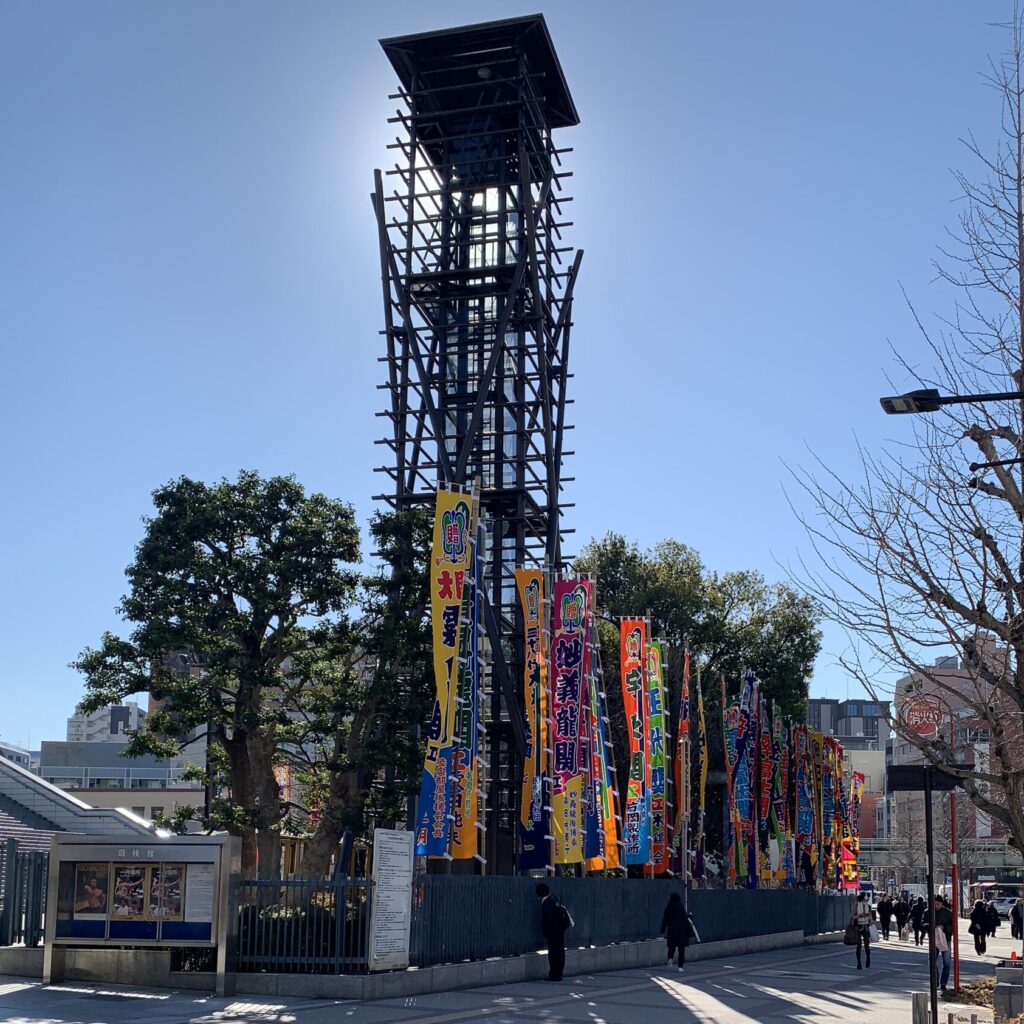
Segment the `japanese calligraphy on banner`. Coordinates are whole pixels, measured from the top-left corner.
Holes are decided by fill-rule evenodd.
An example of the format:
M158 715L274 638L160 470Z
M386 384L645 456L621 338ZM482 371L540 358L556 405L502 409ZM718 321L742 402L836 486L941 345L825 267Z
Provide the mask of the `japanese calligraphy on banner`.
M811 754L811 769L812 793L815 827L815 841L812 862L816 871L816 879L820 882L820 874L823 857L822 792L822 783L824 752L824 733L811 730L809 734L809 743Z
M690 777L689 692L690 654L688 650L684 652L683 674L677 725L676 753L673 769L675 809L675 816L671 839L671 851L673 855L678 853L682 847L685 825L689 823L690 803ZM686 854L684 854L684 872Z
M785 859L788 827L787 798L789 778L789 752L785 727L778 707L773 704L772 723L773 769L771 792L771 829L773 840L772 864L776 879L785 880L787 876Z
M453 825L451 850L453 859L471 859L479 856L479 835L478 820L480 667L479 656L480 594L477 584L478 558L483 539L478 528L470 575L465 586L466 602L469 610L466 627L462 629L457 712L458 727L453 776Z
M764 880L771 880L774 876L776 866L772 861L772 852L775 847L772 823L772 789L775 773L773 737L768 700L760 693L759 698L758 758L759 771L757 775L759 796L757 811L758 867L759 877Z
M784 830L785 844L783 850L783 871L787 884L796 884L798 880L800 857L798 851L796 838L797 826L797 811L796 788L797 762L795 734L795 727L790 723L784 725L784 736L785 754L783 762L782 788L785 801L785 825Z
M815 824L813 784L809 734L807 726L798 726L794 728L796 825L795 830L797 846L804 859L809 861L813 857L816 831Z
M556 581L552 614L553 638L552 661L552 714L553 730L552 819L554 839L554 860L556 864L581 863L584 857L583 772L580 755L580 728L589 658L587 641L590 607L590 582L584 580Z
M548 767L546 732L546 708L542 704L546 689L546 670L544 632L544 597L543 574L540 569L517 568L515 576L523 620L525 654L523 680L523 696L525 715L525 757L520 803L518 870L524 871L545 869L551 862L549 818L544 785Z
M865 786L865 775L860 772L854 771L851 778L850 801L850 827L853 838L859 841L860 836L862 799Z
M738 860L739 828L738 822L735 777L738 765L738 736L740 713L739 701L727 703L726 682L721 678L721 697L725 770L726 776L726 821L724 833L724 847L727 877L731 881L735 881L738 874Z
M649 773L645 689L644 675L646 663L647 625L644 619L622 619L620 626L620 670L625 717L629 734L630 758L623 827L624 859L626 864L646 864L650 862L649 792L646 785Z
M617 868L619 864L618 833L615 810L615 801L609 760L604 695L600 689L597 672L592 670L590 684L591 692L590 721L594 746L591 785L596 804L596 815L600 830L601 850L600 855L587 859L586 868L593 871ZM592 665L596 670L596 641L592 635ZM588 835L591 821L588 807Z
M583 791L584 829L584 861L588 864L600 859L603 846L601 838L601 824L598 801L600 778L594 761L597 754L593 703L593 672L589 669L585 676L581 701L580 745L579 751Z
M755 776L759 723L757 710L759 685L753 673L747 672L744 676L737 735L737 762L734 785L738 830L738 868L740 877L746 880L748 887L755 888L757 877L757 846Z
M835 799L833 781L835 769L834 743L830 737L824 739L823 755L821 765L822 833L823 842L827 843L832 840L835 815Z
M660 641L655 640L649 644L647 654L647 698L650 781L651 862L656 873L668 870L667 835L667 805L664 694L663 675L663 649Z
M453 491L440 487L437 494L430 566L431 615L436 696L428 728L426 753L417 813L416 854L431 856L447 856L450 826L453 762L456 731L456 703L462 628L466 613L464 606L466 578L470 570L476 525L475 499L472 494Z
M697 727L693 751L693 756L697 774L697 789L694 813L694 829L695 833L693 878L702 880L705 875L705 830L706 794L708 771L708 745L705 710L702 683L698 672L696 688L697 694Z

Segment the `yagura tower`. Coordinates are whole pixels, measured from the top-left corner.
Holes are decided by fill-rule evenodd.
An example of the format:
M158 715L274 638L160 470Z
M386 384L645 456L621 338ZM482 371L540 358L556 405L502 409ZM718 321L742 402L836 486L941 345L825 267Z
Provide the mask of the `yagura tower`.
M513 569L518 565L562 568L561 492L564 481L567 371L573 288L582 258L562 236L569 223L562 149L555 140L556 129L577 125L578 117L543 17L537 15L381 41L400 81L394 168L375 174L374 205L378 222L384 295L389 435L381 441L391 450L385 471L393 483L383 498L400 508L433 502L437 482L478 486L487 534L482 558L488 674L484 681L490 770L487 805L489 870L507 870L515 823L515 783L522 741L520 684L522 655Z

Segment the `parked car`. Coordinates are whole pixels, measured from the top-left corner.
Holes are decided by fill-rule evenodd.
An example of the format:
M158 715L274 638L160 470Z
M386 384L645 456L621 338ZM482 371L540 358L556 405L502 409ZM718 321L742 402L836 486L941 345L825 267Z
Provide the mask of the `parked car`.
M1012 908L1016 901L1016 897L1006 896L995 897L993 903L1001 918L1008 919Z

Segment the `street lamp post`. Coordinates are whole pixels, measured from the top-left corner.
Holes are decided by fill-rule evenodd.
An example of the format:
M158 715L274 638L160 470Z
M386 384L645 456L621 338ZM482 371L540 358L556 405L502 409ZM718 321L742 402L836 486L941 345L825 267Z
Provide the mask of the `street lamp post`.
M935 389L920 389L898 396L881 397L879 401L885 414L910 414L935 412L947 405L981 403L1008 400L1024 400L1024 391L962 395L942 395Z
M933 817L932 812L932 795L934 791L952 790L956 785L956 779L930 763L909 765L889 765L886 769L886 787L888 792L911 791L924 792L926 858L927 862L926 882L929 902L928 911L929 958L928 965L931 1018L933 1022L938 1021L937 987L937 973L938 959L935 944L936 921L935 915ZM910 707L909 700L904 708L911 713L903 715L906 727L918 732L915 722L927 726L930 715L926 703L919 702L916 707ZM956 923L954 919L954 936Z
M919 389L897 396L880 397L880 403L885 413L893 415L937 412L943 406L952 405L1024 400L1024 391L1017 391L963 395L941 395L937 389ZM954 989L959 992L958 917L960 901L955 792L950 795L952 909L954 920L953 945L954 977ZM972 473L989 468L1007 467L1024 464L1024 458L1016 458L971 464L969 468ZM955 760L954 749L955 739L952 709L947 702L942 701L949 715L950 723L950 756ZM978 487L978 479L972 479L969 484Z
M923 737L939 734L943 708L949 719L949 756L951 765L956 763L954 718L951 705L942 697L933 693L909 697L901 709L901 717L904 727ZM950 787L950 814L951 908L953 920L952 939L953 983L954 992L959 992L959 906L960 902L956 805L956 791ZM927 773L926 818L930 822L930 800L931 774ZM933 865L929 852L928 874L931 881ZM931 825L926 827L930 834Z
M956 789L950 791L951 871L953 926L952 947L954 992L960 992L959 929L960 903L960 884L959 877L956 793ZM939 697L935 698L946 706L949 718L949 742L951 763L956 763L954 720L952 709L948 702Z

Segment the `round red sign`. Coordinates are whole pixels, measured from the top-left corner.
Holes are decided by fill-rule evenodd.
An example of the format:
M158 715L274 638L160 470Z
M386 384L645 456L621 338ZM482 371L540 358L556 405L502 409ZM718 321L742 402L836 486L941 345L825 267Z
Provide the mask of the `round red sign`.
M920 696L907 699L902 708L902 720L907 729L923 737L933 736L937 734L944 718L944 710L942 705L936 700L927 696Z

